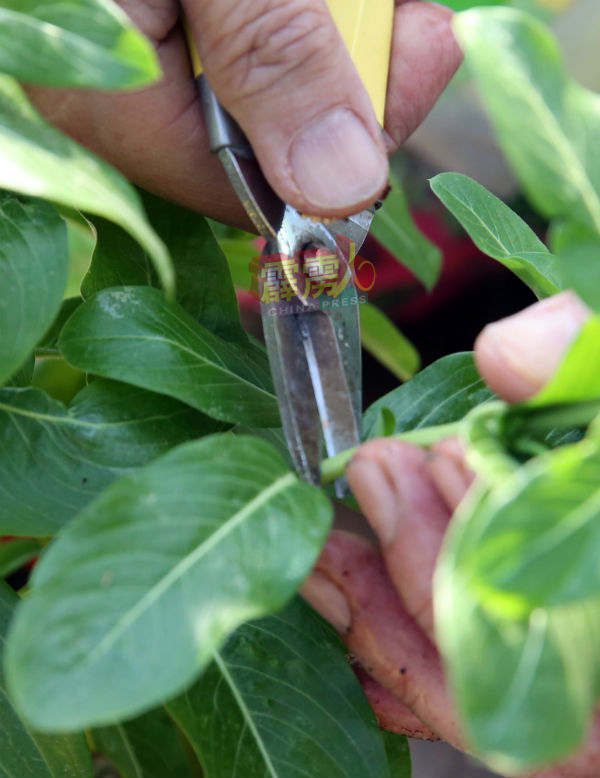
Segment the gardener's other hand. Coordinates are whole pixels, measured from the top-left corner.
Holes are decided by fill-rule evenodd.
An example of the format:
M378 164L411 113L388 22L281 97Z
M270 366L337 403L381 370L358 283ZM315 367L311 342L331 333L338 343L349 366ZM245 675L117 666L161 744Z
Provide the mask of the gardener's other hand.
M430 454L400 441L384 439L366 443L348 466L347 477L363 511L380 541L380 550L349 533L333 532L316 569L302 593L335 627L363 667L359 675L383 728L417 737L442 739L459 748L464 747L463 736L445 686L443 671L435 645L432 609L432 576L443 536L453 511L464 495L474 475L466 467L460 444L453 438L439 443ZM512 402L523 400L537 392L549 378L590 311L571 293L563 293L484 329L476 344L476 358L481 374L500 396ZM600 776L600 721L598 717L586 747L566 764L536 774L542 776Z
M205 70L218 97L247 133L265 173L278 195L304 213L327 216L348 215L372 203L386 187L388 168L387 153L405 140L424 118L458 66L461 56L450 29L451 11L434 3L397 1L385 137L380 130L368 96L323 0L148 0L116 0L156 47L165 76L159 84L135 93L111 93L82 90L68 91L31 87L27 90L40 111L54 124L116 166L134 182L151 191L232 224L242 219L240 207L217 160L210 155L202 113L192 78L186 45L180 22L182 10L188 18Z

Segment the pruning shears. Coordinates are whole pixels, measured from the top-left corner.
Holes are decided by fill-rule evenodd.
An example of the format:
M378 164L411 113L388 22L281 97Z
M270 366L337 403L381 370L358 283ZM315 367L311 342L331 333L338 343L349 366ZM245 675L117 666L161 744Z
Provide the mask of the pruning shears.
M218 155L236 192L260 236L267 240L259 266L262 319L266 344L289 451L300 476L312 483L321 484L320 464L324 445L329 458L359 444L362 397L362 378L359 301L351 267L370 230L376 206L341 221L318 221L304 216L277 196L266 180L242 130L220 104L203 71L194 47L190 40L190 52L203 105L212 152ZM368 17L365 0L327 0L328 7L351 53L372 100L379 122L383 124L392 32L394 0L368 0ZM327 282L327 292L316 297L310 294L314 281ZM343 480L335 484L338 497L346 494Z

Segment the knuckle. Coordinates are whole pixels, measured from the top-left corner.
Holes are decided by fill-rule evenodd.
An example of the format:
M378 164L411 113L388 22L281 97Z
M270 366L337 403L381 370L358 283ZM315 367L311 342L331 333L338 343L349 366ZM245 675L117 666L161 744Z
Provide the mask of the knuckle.
M218 36L211 36L211 47L205 55L205 65L217 75L223 97L238 101L254 97L275 87L286 88L291 78L301 71L303 82L312 80L325 70L328 54L336 44L336 31L325 5L305 0L250 0L237 3L232 18Z

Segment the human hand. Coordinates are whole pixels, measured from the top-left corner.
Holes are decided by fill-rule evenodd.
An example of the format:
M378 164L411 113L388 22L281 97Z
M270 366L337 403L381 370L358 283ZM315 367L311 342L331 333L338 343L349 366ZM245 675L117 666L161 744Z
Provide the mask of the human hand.
M30 97L47 119L120 169L131 180L144 188L223 221L245 225L246 219L217 159L211 155L180 21L182 9L187 15L205 70L218 97L246 132L269 181L280 197L308 215L345 216L371 204L386 187L388 171L387 155L417 128L457 68L461 57L450 28L451 11L436 4L397 0L387 110L384 135L376 120L369 99L323 0L144 0L116 0L140 29L155 44L165 77L156 85L134 93L112 93L87 90L59 90L28 86Z
M311 578L304 584L303 595L333 624L360 663L359 675L382 728L416 737L442 739L463 751L467 746L445 684L442 665L435 644L432 603L432 577L444 534L453 512L475 476L467 469L460 443L454 438L439 442L430 453L391 438L365 443L347 468L348 480L364 513L379 540L380 549L349 533L333 532ZM497 394L513 403L534 395L552 375L566 349L590 313L572 293L563 293L484 329L476 344L476 359L480 372ZM595 717L586 746L564 764L534 773L538 776L600 776L600 714Z

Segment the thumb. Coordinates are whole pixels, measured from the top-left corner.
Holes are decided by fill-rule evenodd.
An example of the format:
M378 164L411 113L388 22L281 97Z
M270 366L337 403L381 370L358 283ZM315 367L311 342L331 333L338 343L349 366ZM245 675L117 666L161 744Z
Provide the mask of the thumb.
M498 395L509 402L520 402L536 394L552 376L566 352L591 312L572 292L568 291L537 303L514 315L485 327L475 343L475 358L481 375Z
M244 129L271 185L281 197L304 213L313 215L344 216L368 206L381 195L387 184L388 162L382 133L367 93L324 0L184 0L185 10L208 78L220 101Z

